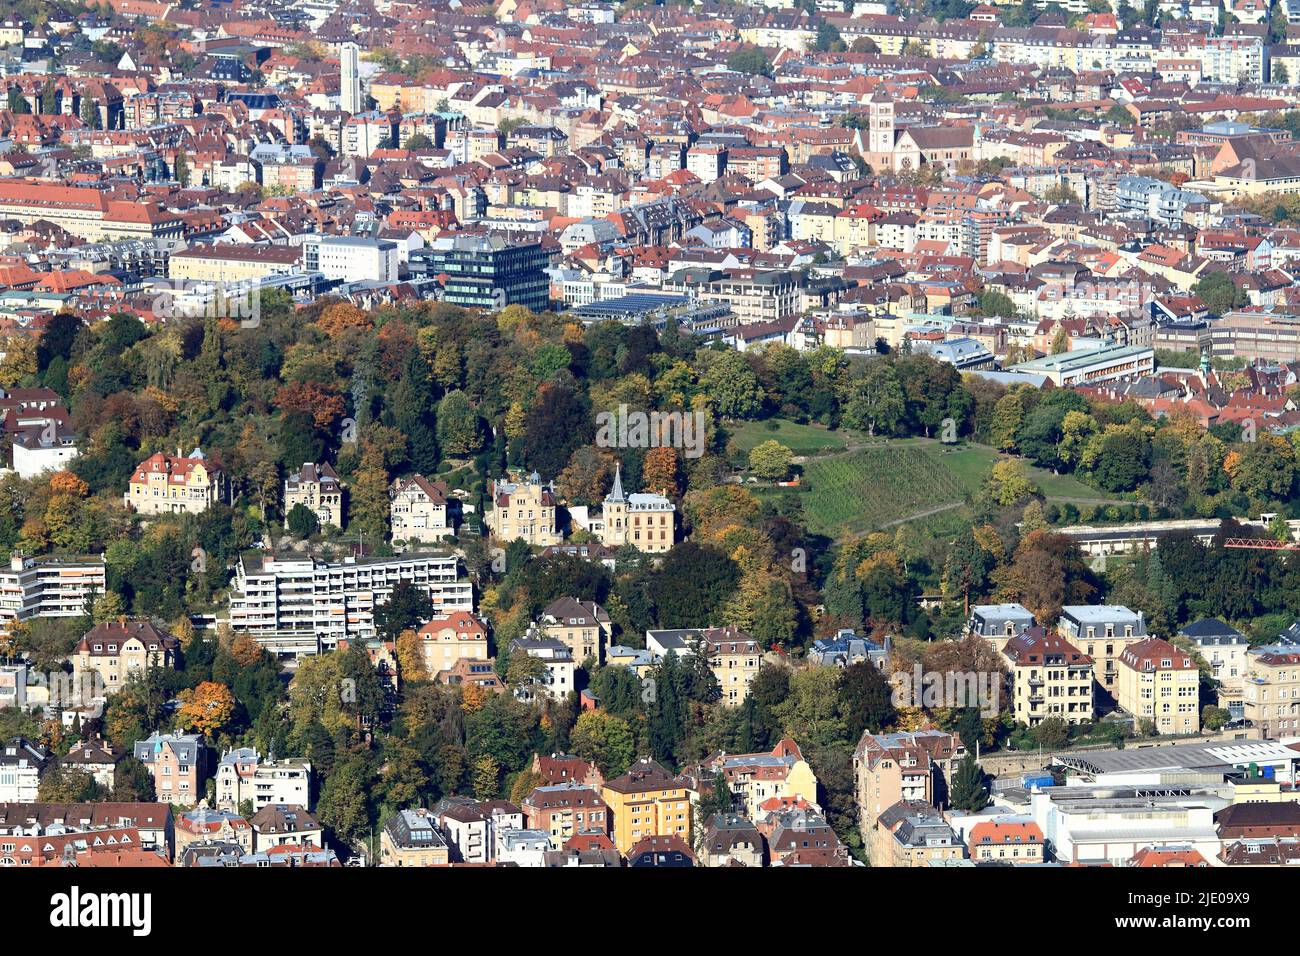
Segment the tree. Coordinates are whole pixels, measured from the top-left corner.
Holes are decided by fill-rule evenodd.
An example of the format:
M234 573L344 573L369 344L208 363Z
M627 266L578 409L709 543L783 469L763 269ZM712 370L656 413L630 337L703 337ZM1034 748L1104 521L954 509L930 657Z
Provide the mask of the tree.
M1239 289L1227 273L1219 271L1205 273L1193 286L1192 291L1203 300L1211 312L1220 315L1247 303L1248 299L1243 291Z
M236 702L233 694L227 685L205 680L192 689L183 690L179 695L180 705L177 711L177 722L188 730L194 730L211 738L230 723L233 716Z
M985 781L985 776L976 761L973 753L968 752L954 775L950 795L950 801L953 808L969 813L978 812L988 805L989 794Z
M398 635L395 648L402 679L405 682L427 680L430 676L427 671L422 639L414 629L407 628Z
M570 743L574 754L584 759L595 763L605 778L610 779L621 775L636 757L636 740L627 721L604 711L588 711L579 716L570 734Z
M548 381L541 386L536 400L526 413L524 427L523 456L528 466L547 477L557 476L567 465L574 451L583 446L590 444L594 429L594 422L585 404L571 389Z
M873 436L880 432L886 434L895 434L901 425L906 411L904 394L895 366L888 359L873 359L868 365L862 376L851 382L844 406L843 421L850 427L863 429Z
M102 128L102 122L98 105L92 97L83 97L81 105L80 114L81 120L88 128L97 130Z
M793 461L793 454L790 449L774 440L767 440L755 446L749 453L749 467L756 476L762 479L775 482L785 480L789 476Z
M771 76L773 71L772 63L761 48L750 46L744 46L734 51L728 56L727 65L729 70L746 74Z
M860 661L845 668L840 674L837 691L845 721L848 739L855 741L859 739L864 731L881 732L892 724L896 716L893 704L892 689L885 677L871 661Z
M427 591L408 581L401 581L395 585L388 599L374 608L374 615L376 632L383 640L396 641L404 630L417 628L432 619L434 612L433 603Z
M1081 200L1077 193L1068 185L1062 182L1051 187L1045 191L1044 198L1047 202L1059 205L1081 205Z
M679 456L676 449L669 446L648 449L642 467L642 487L651 492L675 496L681 492Z
M1022 463L1015 459L1000 459L993 466L987 485L990 498L999 505L1008 506L1016 505L1037 493L1038 489L1028 477Z
M300 538L307 538L319 532L320 524L316 513L309 507L301 502L297 502L286 516L286 528L293 535Z
M1033 613L1038 621L1046 627L1054 624L1064 604L1084 604L1097 591L1078 547L1069 537L1044 531L1034 531L1025 536L1018 545L1011 561L992 573L1001 599L1021 603Z
M465 393L458 389L447 393L439 403L437 414L437 439L447 455L464 456L474 454L482 445L480 419Z
M135 757L129 756L120 761L114 771L114 783L111 795L112 800L116 802L151 802L155 800L155 787L153 775L149 768Z
M818 27L813 47L820 52L837 51L843 51L846 47L840 32L833 24L826 20L822 20Z
M699 383L702 390L719 417L730 419L746 419L755 417L762 407L763 391L756 374L742 353L730 349L724 352L710 350L703 353L701 359L704 366Z
M354 754L345 758L334 767L333 772L326 776L318 805L318 815L321 823L332 831L341 840L348 843L358 842L368 835L371 824L371 774L366 757L362 754Z

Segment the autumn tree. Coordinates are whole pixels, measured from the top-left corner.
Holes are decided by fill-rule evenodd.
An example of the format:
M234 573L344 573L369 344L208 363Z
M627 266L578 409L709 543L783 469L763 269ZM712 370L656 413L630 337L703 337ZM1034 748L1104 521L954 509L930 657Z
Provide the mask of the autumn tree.
M226 685L211 681L204 681L194 688L184 690L179 694L180 706L177 711L177 722L187 730L194 730L210 738L229 725L234 714L235 697Z

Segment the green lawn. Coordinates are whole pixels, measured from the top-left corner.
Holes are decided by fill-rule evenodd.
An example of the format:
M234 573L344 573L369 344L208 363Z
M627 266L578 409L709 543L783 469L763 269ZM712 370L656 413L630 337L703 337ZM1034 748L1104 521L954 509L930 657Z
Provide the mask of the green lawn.
M753 421L729 425L730 437L729 444L746 457L753 447L767 440L775 440L787 447L797 456L809 456L843 449L849 439L845 432L831 430L821 426L805 425L782 419L772 419L766 422ZM776 429L770 428L768 424L776 424Z
M915 438L877 442L845 452L826 451L802 464L802 482L795 492L802 498L806 524L812 532L833 537L870 531L895 524L914 515L915 526L938 534L955 533L971 516L963 501L980 490L999 453L993 448L976 444L946 446L935 440ZM1026 463L1026 472L1049 500L1063 501L1117 500L1067 475L1057 475ZM777 489L755 488L757 494L777 493Z

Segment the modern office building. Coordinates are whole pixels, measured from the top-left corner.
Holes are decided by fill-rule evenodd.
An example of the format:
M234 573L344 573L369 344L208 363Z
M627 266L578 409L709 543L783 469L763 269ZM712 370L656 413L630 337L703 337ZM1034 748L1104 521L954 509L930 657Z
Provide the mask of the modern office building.
M1100 348L1074 350L1059 354L1046 356L1012 366L1011 371L1045 375L1057 387L1097 383L1150 374L1154 373L1154 349L1146 346L1107 345Z
M512 242L499 236L457 235L438 237L425 249L414 251L409 259L413 278L445 276L444 301L467 308L498 309L514 304L522 305L533 311L543 311L549 307L549 278L546 273L548 256L539 242Z

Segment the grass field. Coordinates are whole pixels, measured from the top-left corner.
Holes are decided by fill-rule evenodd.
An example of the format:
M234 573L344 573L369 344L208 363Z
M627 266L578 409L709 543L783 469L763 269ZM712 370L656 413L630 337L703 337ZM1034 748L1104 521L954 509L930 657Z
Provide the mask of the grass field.
M942 466L953 472L967 489L973 493L979 490L999 455L995 449L986 445L968 444L952 447L931 441L923 446ZM1055 475L1051 471L1033 466L1025 462L1025 471L1048 500L1077 500L1081 501L1118 500L1113 496L1085 484L1069 475Z
M739 452L746 456L753 447L767 440L775 440L787 447L797 456L807 456L837 451L845 448L848 438L845 432L830 430L824 427L800 424L781 419L773 419L768 422L746 422L731 426L731 436L729 442ZM777 425L775 429L768 427L769 423Z
M922 529L941 535L959 530L971 517L964 500L979 491L999 455L995 448L974 444L947 446L929 439L906 439L867 444L844 452L828 446L802 465L802 482L796 492L801 496L806 523L811 531L833 537L890 527L908 519ZM1026 465L1027 473L1048 500L1086 502L1118 500L1069 476Z

